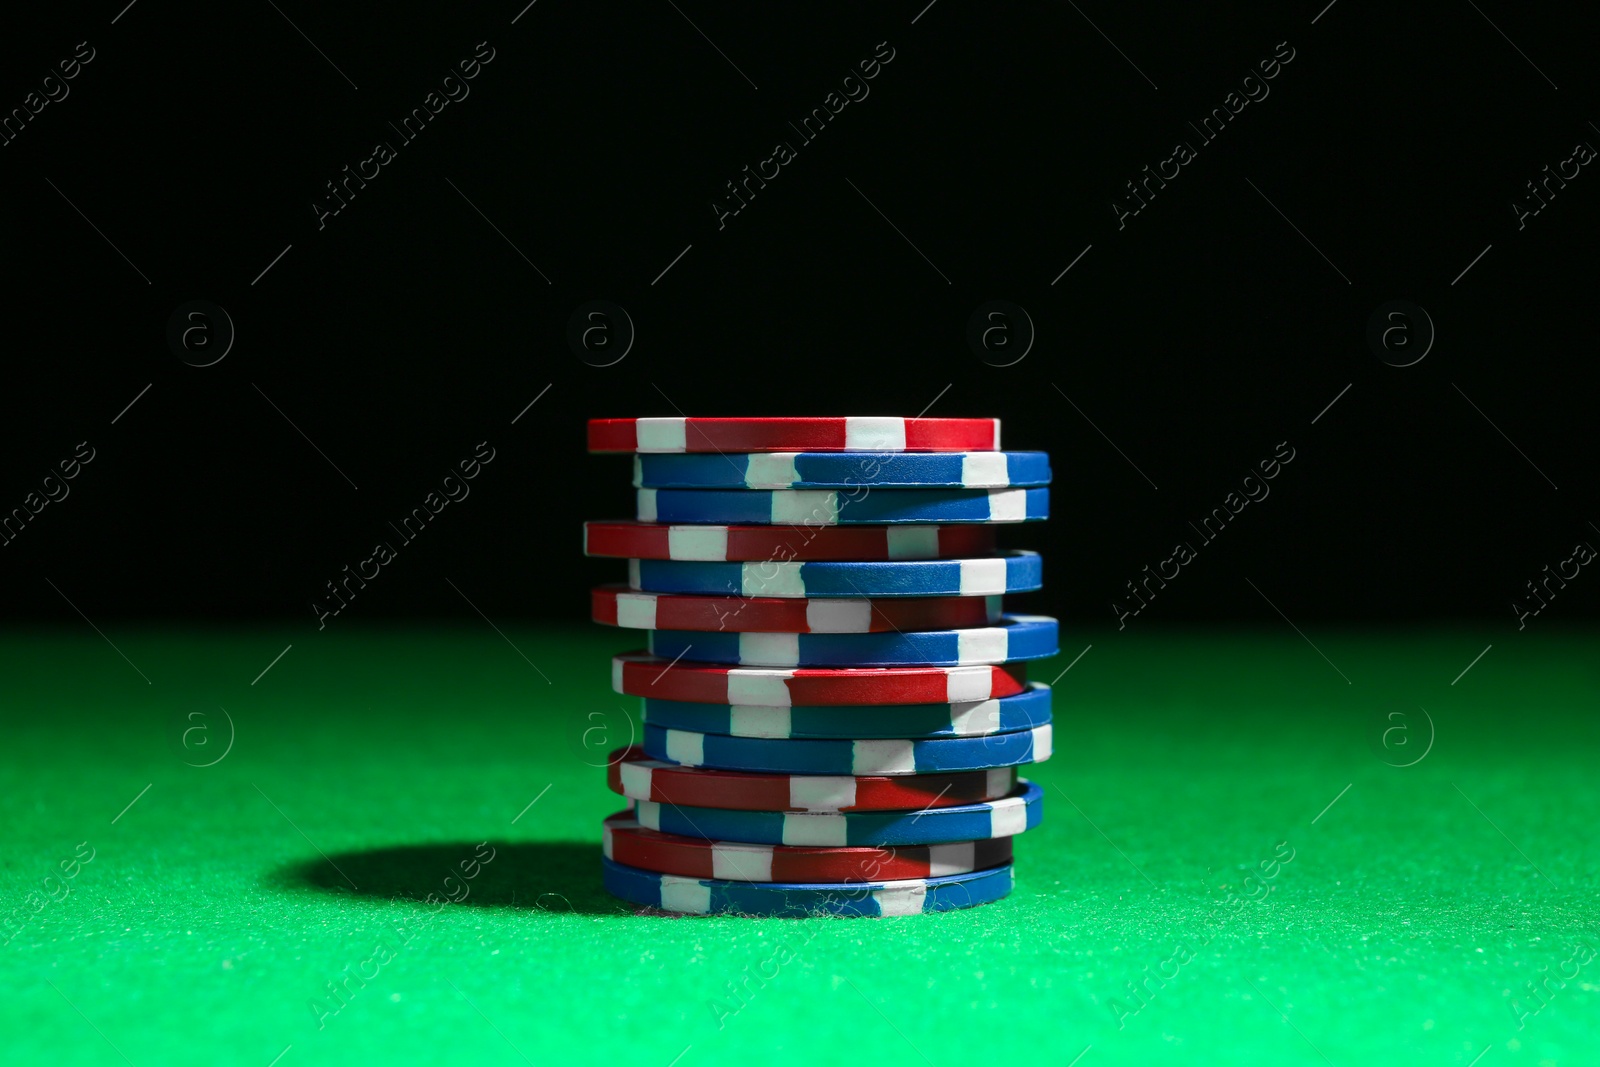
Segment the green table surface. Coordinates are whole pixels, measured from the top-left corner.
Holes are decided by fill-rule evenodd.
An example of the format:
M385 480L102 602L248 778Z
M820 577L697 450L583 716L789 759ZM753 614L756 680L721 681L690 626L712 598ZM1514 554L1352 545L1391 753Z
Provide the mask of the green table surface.
M1600 655L1594 631L1479 629L1251 631L1067 630L1066 652L1032 672L1056 684L1056 757L1028 773L1047 787L1044 825L1018 839L1014 895L973 911L879 920L684 918L637 914L599 888L600 819L623 805L604 786L605 749L627 740L630 701L610 693L608 655L640 643L628 634L575 623L561 628L159 630L125 625L4 635L0 889L0 1034L6 1063L105 1064L591 1063L692 1067L708 1063L1083 1064L1589 1064L1600 1062L1600 923L1597 918Z

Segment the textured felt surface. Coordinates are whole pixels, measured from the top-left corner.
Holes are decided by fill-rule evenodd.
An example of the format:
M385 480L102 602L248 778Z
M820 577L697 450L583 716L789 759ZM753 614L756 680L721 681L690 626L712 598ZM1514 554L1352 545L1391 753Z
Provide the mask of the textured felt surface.
M620 807L597 764L627 733L623 699L610 694L607 658L638 637L581 627L552 630L490 629L179 632L106 626L121 655L89 629L4 636L0 886L0 1023L9 1063L135 1064L490 1063L924 1063L945 1067L997 1056L1080 1064L1427 1064L1594 1063L1600 1044L1599 966L1578 943L1598 948L1600 660L1593 631L1309 631L1320 652L1288 628L1249 633L1063 632L1064 655L1031 672L1047 681L1093 643L1056 689L1056 758L1029 773L1048 787L1044 826L1018 840L1018 888L1009 900L969 912L886 920L761 921L637 916L599 890L599 820ZM466 889L464 902L433 907L424 898ZM341 1009L325 984L360 971L346 982ZM1450 681L1492 640L1495 646L1453 686ZM250 681L291 641L294 647L253 686Z

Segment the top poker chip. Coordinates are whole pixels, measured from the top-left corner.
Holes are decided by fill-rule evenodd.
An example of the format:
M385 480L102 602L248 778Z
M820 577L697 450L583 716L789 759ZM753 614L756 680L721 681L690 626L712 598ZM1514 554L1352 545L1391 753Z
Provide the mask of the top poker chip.
M1000 450L1000 420L987 418L824 417L816 418L670 418L591 419L588 424L588 450L595 453L834 452L848 451L919 452L963 452Z

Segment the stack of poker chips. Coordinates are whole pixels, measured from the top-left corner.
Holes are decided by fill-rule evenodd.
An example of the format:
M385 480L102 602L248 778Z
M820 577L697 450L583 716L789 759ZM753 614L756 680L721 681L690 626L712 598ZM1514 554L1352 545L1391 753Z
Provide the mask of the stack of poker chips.
M1036 552L996 550L996 525L1046 519L1050 470L1046 453L1000 451L998 419L874 418L655 418L590 420L589 451L633 454L637 520L585 523L585 554L628 559L628 582L592 590L594 621L648 632L648 650L614 658L613 689L643 699L639 744L611 754L608 785L632 804L604 821L603 885L621 899L666 912L779 916L912 914L971 906L1003 898L1012 888L1012 838L1040 822L1042 789L1017 774L1021 766L1049 758L1051 746L1050 687L1027 680L1026 661L1057 653L1056 620L1001 612L1001 594L1039 589L1042 563Z

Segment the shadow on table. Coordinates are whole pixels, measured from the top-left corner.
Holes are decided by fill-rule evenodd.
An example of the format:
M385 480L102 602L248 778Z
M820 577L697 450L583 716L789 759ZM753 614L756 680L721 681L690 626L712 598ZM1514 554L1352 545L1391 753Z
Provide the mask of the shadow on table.
M402 846L347 852L288 865L276 872L279 885L317 889L340 895L415 901L420 908L432 909L428 896L469 906L517 908L531 913L628 914L636 910L604 892L601 882L601 848L596 842L492 842L480 844L462 843Z

